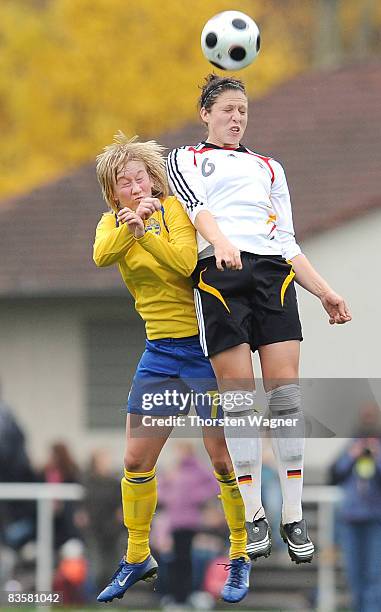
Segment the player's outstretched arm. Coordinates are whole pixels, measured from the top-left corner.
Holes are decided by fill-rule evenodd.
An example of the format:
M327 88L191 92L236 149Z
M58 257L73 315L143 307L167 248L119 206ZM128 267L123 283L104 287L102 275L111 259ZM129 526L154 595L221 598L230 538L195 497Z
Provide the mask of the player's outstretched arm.
M350 311L343 298L332 289L328 284L318 273L311 264L305 255L299 254L291 260L295 274L295 280L305 289L320 299L323 306L329 316L329 324L342 324L351 321L352 317Z

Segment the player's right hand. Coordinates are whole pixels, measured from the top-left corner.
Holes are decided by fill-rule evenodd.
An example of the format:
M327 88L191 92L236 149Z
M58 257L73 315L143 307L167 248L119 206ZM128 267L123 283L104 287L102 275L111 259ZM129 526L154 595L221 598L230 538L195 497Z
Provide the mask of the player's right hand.
M127 207L122 207L124 208L120 208L117 213L117 219L119 223L123 223L122 224L126 222L126 218L129 213L133 212L131 208Z
M125 207L118 212L118 218L119 222L124 223L128 226L129 232L133 234L135 238L139 239L143 237L145 232L144 224L142 218L138 214L127 207Z
M150 197L144 197L140 202L136 210L136 214L138 214L143 220L147 220L153 213L161 209L161 203L159 199Z
M242 266L240 250L236 247L235 247L228 239L224 238L214 242L215 257L216 261L216 266L219 271L224 271L224 268L234 270L241 270Z

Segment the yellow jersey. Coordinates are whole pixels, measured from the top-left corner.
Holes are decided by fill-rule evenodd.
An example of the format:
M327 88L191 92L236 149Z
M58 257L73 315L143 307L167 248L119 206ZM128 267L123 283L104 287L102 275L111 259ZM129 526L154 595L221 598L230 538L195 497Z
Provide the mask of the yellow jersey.
M145 235L138 240L130 233L127 224L118 224L115 213L109 212L104 214L97 226L93 252L94 261L98 267L102 267L117 264L124 282L134 298L136 310L145 322L147 338L151 340L162 338L181 338L198 334L198 330L193 298L192 284L190 276L194 269L197 261L197 248L194 228L176 197L169 197L162 201L162 209L154 213L145 223Z

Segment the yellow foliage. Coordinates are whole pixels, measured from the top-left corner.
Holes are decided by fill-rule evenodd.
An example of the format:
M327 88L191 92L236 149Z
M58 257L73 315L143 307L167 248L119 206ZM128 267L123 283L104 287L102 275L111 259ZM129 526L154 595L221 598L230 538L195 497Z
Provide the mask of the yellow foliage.
M381 23L381 3L377 0L346 0L340 6L340 21L343 44L344 48L349 56L354 54L361 38L361 27L369 28L368 37L369 35L368 47L376 51L377 43L379 47L379 34Z
M203 77L212 69L200 51L200 34L204 23L215 13L233 8L250 14L260 25L263 44L259 58L239 75L244 79L251 97L259 96L278 83L305 69L310 63L310 42L313 25L312 3L301 3L297 0L236 0L28 0L2 0L0 4L0 128L2 133L0 191L1 196L28 190L93 158L119 128L129 134L152 137L197 119L196 104Z

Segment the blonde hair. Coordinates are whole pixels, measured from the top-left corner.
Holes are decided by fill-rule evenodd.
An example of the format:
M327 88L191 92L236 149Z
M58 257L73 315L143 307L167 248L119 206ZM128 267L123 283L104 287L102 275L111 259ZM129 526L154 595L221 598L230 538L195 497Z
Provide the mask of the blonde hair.
M138 136L129 139L120 129L114 136L113 143L105 147L103 151L96 158L96 171L97 177L102 189L103 196L108 206L113 210L117 212L117 205L114 198L114 191L117 175L126 165L129 161L139 161L143 163L153 183L152 193L153 197L162 198L167 197L169 192L166 174L165 161L163 154L165 147L152 140L144 142L137 142Z

